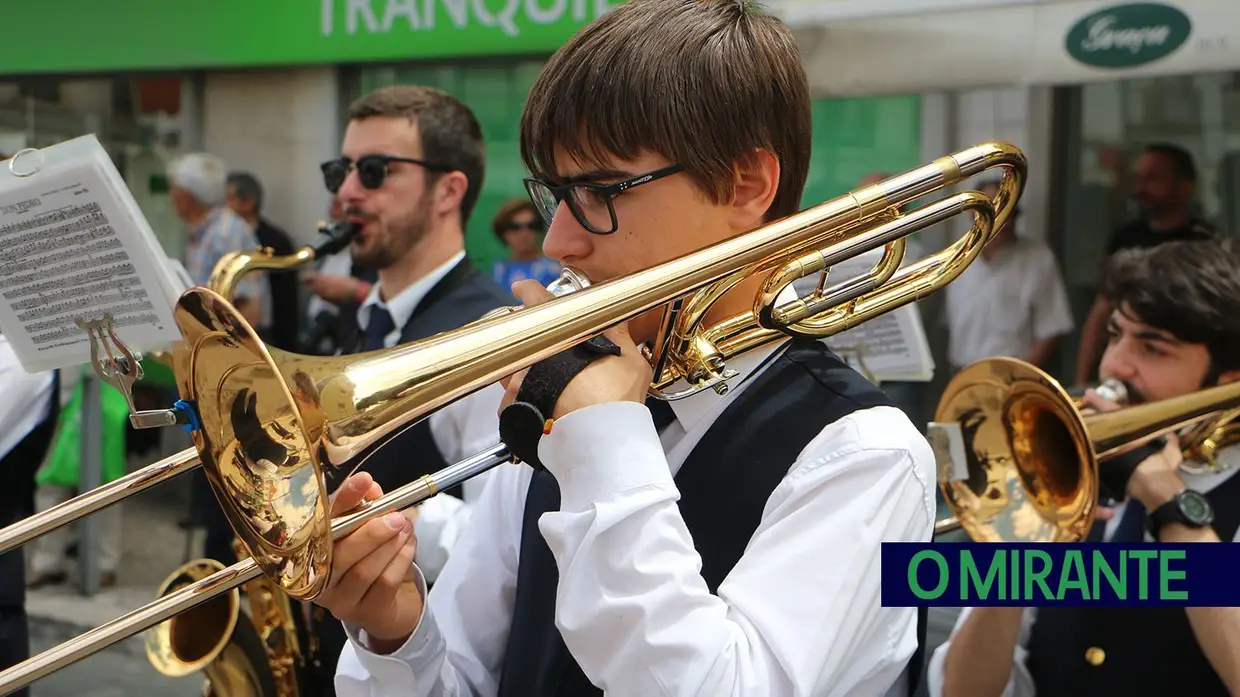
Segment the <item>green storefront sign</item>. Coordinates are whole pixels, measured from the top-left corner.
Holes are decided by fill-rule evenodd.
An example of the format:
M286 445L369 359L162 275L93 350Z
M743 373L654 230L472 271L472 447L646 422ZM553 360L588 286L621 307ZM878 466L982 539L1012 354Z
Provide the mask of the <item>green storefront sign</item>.
M47 73L111 72L128 70L324 64L549 53L565 42L575 31L619 3L615 0L218 0L208 1L79 0L39 1L13 0L4 4L5 40L0 46L0 75Z
M1131 68L1153 62L1173 53L1187 41L1192 29L1191 19L1177 7L1156 3L1138 3L1112 6L1085 16L1071 28L1066 38L1065 48L1072 57L1083 64L1104 68Z

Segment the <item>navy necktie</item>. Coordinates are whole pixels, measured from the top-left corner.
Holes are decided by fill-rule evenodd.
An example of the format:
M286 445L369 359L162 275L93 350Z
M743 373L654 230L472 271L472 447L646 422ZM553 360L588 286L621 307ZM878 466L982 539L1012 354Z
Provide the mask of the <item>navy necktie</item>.
M657 431L661 433L665 428L676 420L676 418L673 410L668 402L649 396L646 400L646 406L650 409Z
M374 304L370 309L368 322L363 334L362 351L370 351L385 348L385 338L397 327L389 311L384 307Z

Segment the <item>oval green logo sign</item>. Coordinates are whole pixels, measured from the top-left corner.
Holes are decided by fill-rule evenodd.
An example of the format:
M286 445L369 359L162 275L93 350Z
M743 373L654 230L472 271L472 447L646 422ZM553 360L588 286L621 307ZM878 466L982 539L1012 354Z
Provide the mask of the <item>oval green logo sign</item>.
M1093 13L1078 21L1070 30L1066 39L1066 50L1076 60L1087 65L1105 68L1128 68L1150 63L1169 55L1185 43L1191 31L1191 19L1178 8L1158 3L1140 3L1113 6Z

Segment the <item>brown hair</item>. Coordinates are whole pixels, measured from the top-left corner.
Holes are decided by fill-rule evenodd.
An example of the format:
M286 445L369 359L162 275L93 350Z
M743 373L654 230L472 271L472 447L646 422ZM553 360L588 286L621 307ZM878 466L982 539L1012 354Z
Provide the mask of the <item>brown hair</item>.
M1106 264L1102 295L1116 308L1126 305L1142 322L1170 333L1182 341L1206 346L1210 354L1214 373L1240 368L1240 253L1234 240L1225 238L1207 240L1167 242L1150 248L1128 249L1115 253Z
M470 108L448 93L431 87L412 85L392 85L379 88L353 102L348 109L348 119L361 120L372 117L404 117L417 125L421 141L422 155L425 160L464 174L468 179L467 189L460 206L462 225L467 223L478 199L485 175L485 147L479 123ZM427 170L428 182L434 183L440 174Z
M500 241L504 241L505 226L519 213L528 211L534 215L536 225L541 222L537 209L529 198L518 197L509 200L501 206L493 218L492 223L493 232Z
M811 113L807 79L793 35L779 19L742 0L631 0L616 7L580 31L550 58L531 90L520 124L521 155L528 169L537 177L554 181L554 154L558 146L580 162L597 164L609 156L631 159L648 150L681 165L712 201L721 202L731 196L735 164L761 148L772 152L781 162L779 188L767 214L768 221L798 211L811 155Z

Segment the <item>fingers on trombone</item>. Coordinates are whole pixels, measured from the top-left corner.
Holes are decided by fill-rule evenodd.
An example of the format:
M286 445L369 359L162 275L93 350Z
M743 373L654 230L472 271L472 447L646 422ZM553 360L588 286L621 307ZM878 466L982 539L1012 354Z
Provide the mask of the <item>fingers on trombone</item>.
M370 586L361 600L363 604L375 607L388 606L392 598L403 584L414 580L413 571L413 563L416 550L416 536L409 535L399 550L387 564L382 573Z
M330 497L331 505L330 510L333 517L345 514L355 509L365 501L373 500L382 496L382 489L369 473L362 472L350 476Z
M330 595L332 608L345 610L358 604L373 589L394 589L400 585L412 563L416 545L413 534L413 524L400 512L392 512L363 526L336 545L333 577L339 579Z

